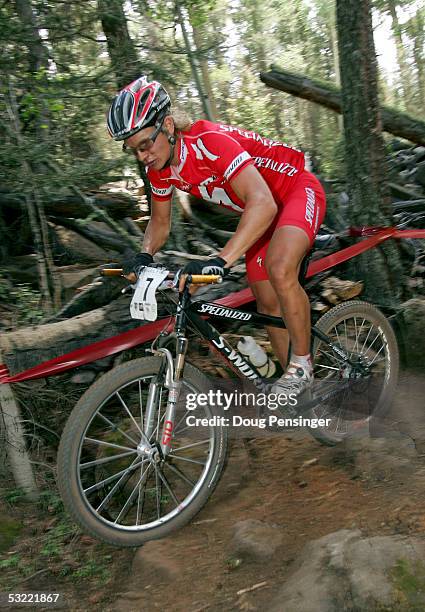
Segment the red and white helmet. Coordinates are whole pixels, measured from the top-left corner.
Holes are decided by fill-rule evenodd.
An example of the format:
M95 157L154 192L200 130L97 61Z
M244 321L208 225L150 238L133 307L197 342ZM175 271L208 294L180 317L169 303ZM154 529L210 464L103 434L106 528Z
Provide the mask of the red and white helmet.
M139 131L145 128L156 124L163 119L169 110L171 102L169 95L163 86L157 81L148 82L146 76L142 76L126 86L117 94L112 103L109 112L107 120L108 129L111 136L118 141L128 138Z

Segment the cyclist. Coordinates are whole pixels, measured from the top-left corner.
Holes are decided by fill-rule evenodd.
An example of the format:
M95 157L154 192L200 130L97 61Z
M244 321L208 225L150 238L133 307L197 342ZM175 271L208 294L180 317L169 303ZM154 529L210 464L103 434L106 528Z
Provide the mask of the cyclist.
M323 189L317 177L305 170L304 154L295 148L236 127L201 120L193 123L181 121L170 111L171 103L168 93L160 83L141 77L119 91L112 103L108 115L108 130L115 140L124 141L123 150L134 154L146 169L152 190L151 217L145 233L141 252L123 268L127 274L152 263L155 254L167 240L170 228L172 194L175 187L196 196L238 212L242 216L234 234L217 256L205 261L192 261L183 268L184 273L211 273L223 275L245 253L248 281L256 299L259 312L275 316L283 316L288 331L269 326L268 332L273 349L285 371L272 388L273 392L301 394L313 383L313 368L310 353L310 307L308 297L298 281L300 264L311 247L325 214L326 203ZM289 338L291 343L291 357L287 365Z

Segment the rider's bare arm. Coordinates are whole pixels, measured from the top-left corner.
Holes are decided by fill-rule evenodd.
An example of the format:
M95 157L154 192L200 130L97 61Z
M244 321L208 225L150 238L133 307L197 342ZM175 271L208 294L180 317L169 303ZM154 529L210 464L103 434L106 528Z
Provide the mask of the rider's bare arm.
M277 207L270 189L258 171L252 164L242 170L230 183L235 192L245 203L245 208L235 233L222 250L219 255L226 260L227 264L231 265L253 245L264 233L273 221L277 211Z
M151 205L151 217L146 229L143 242L142 251L147 252L153 255L160 250L167 240L169 235L171 222L171 199L167 201L158 201L152 198Z

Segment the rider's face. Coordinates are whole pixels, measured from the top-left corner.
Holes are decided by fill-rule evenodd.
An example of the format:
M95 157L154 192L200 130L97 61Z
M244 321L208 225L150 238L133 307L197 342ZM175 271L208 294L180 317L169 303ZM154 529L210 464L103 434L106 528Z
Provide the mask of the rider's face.
M167 135L153 127L149 127L142 130L129 138L125 140L125 147L131 150L140 162L144 165L146 169L151 168L158 170L164 167L168 160L170 155L170 147ZM167 116L164 121L163 128L171 133L175 130L171 119Z

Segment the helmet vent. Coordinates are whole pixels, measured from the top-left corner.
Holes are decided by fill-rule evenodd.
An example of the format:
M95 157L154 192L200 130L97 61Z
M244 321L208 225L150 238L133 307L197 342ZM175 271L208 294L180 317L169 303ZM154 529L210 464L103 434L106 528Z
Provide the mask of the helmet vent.
M140 117L143 115L143 111L145 107L146 103L148 99L151 94L151 92L148 88L147 90L143 92L140 98L137 109L136 114L136 122L138 122Z

